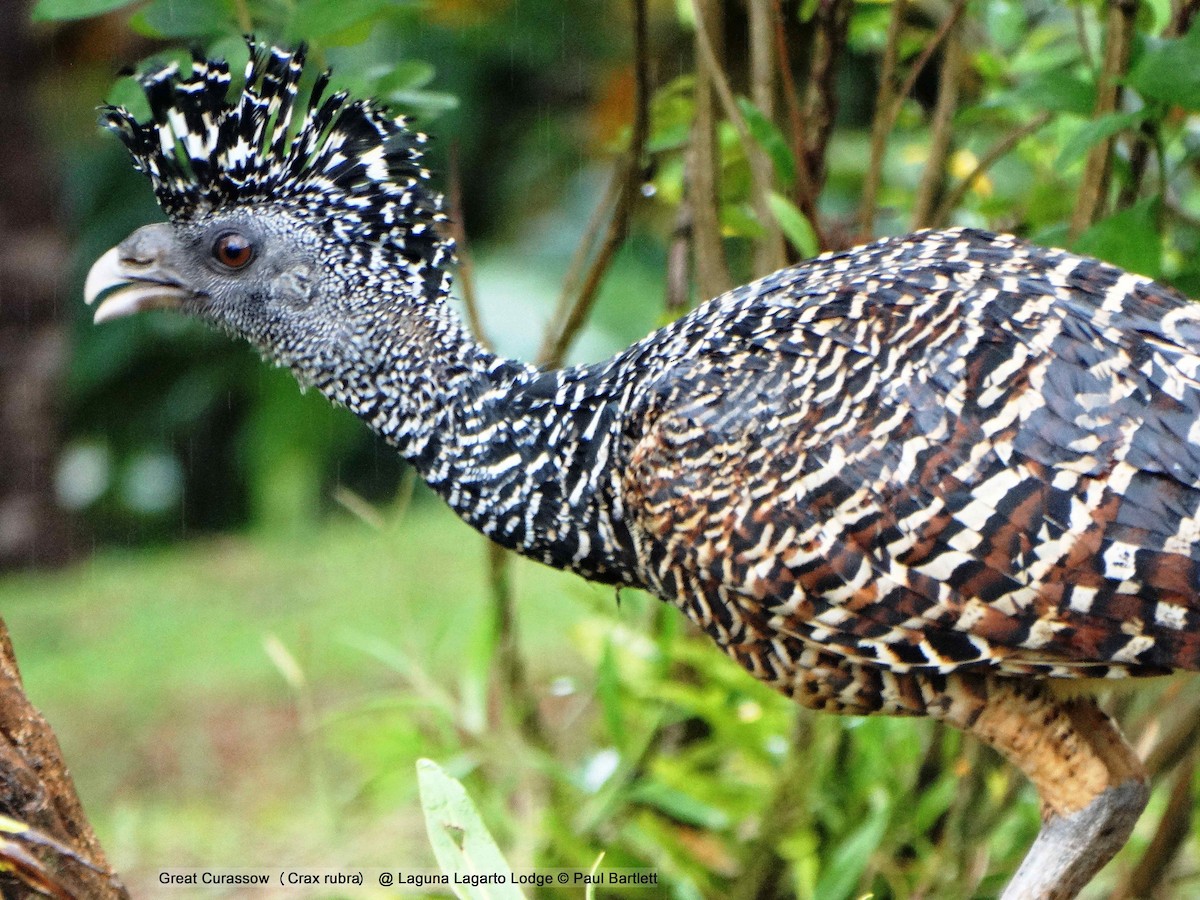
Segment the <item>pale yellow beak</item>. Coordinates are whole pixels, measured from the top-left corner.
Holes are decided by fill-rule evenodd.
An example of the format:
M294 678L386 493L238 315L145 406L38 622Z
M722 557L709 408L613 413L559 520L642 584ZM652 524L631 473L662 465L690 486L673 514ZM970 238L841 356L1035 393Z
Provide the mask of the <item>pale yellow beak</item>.
M120 244L103 254L92 266L85 281L84 298L89 306L100 300L94 314L94 322L99 323L151 309L174 308L193 294L162 262L159 251L166 237L163 225L153 225L140 229Z

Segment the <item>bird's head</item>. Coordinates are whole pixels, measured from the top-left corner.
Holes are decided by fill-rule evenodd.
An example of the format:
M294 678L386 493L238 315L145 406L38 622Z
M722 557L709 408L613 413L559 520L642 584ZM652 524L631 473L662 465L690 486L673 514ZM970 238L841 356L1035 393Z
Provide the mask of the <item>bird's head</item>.
M385 305L441 297L449 287L445 267L453 255L452 243L440 233L441 198L426 185L429 175L420 162L426 138L377 105L338 93L325 97L329 72L318 77L306 104L297 104L305 48L290 52L251 43L244 87L231 98L229 66L222 60L195 59L187 75L174 64L140 77L152 117L141 123L125 107L105 107L101 119L126 145L137 169L148 175L168 222L144 226L101 257L88 274L84 293L99 322L154 308L174 308L246 338L268 356L295 366L298 357L320 355L323 342L352 334Z

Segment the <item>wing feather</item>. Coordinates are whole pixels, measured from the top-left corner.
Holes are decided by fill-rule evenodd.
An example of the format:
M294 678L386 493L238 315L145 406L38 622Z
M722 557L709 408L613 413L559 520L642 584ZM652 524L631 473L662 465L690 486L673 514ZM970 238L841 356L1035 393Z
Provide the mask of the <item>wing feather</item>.
M1200 524L1200 379L1200 315L1166 290L1095 262L1049 252L1014 265L1009 247L1005 266L930 264L854 278L783 283L745 308L721 336L659 375L640 413L646 426L631 444L623 488L646 547L658 548L647 569L650 586L697 608L694 617L724 642L782 634L823 646L844 658L902 671L988 666L1061 675L1133 674L1200 665ZM1111 301L1119 288L1127 306Z

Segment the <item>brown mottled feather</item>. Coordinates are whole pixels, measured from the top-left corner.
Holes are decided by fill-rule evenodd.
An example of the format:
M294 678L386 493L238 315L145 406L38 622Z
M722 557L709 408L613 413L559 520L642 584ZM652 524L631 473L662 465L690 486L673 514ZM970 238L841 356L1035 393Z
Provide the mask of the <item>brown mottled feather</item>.
M952 251L926 256L916 235L901 259L863 260L843 274L827 262L812 279L802 268L762 286L720 338L665 367L630 418L643 424L632 437L622 483L643 573L651 590L676 601L725 648L757 672L754 654L772 656L769 679L785 690L804 667L801 648L818 647L835 658L901 674L977 671L1096 677L1147 674L1200 663L1200 629L1196 629L1200 555L1195 539L1200 498L1200 453L1185 439L1200 417L1200 316L1186 301L1153 284L1094 261L966 231ZM881 697L859 700L886 711Z

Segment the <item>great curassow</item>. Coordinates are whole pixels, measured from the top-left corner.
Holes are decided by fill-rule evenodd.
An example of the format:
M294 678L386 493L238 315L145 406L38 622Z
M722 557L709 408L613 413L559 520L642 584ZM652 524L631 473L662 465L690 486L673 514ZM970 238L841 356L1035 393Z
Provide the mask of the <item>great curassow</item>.
M244 87L231 96L228 65L198 57L187 74L172 65L141 77L153 119L143 124L122 107L102 114L149 179L169 222L144 226L94 264L85 286L97 323L151 308L174 308L238 335L386 437L460 516L501 546L593 580L643 588L681 609L751 673L809 708L845 713L930 716L966 730L1004 754L1035 783L1043 805L1043 828L1004 896L1071 898L1125 842L1148 797L1144 770L1117 728L1086 692L1060 686L1200 668L1200 310L1172 290L1094 260L967 228L919 233L813 259L720 296L605 362L548 372L490 353L472 339L448 304L453 247L443 233L444 212L420 159L426 138L373 103L326 93L328 73L318 78L307 105L296 103L305 54L253 45Z

